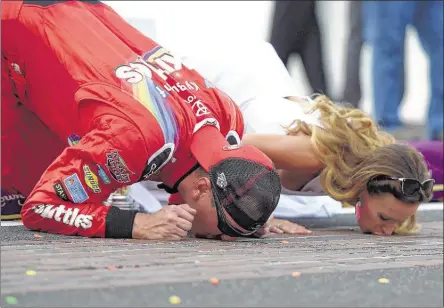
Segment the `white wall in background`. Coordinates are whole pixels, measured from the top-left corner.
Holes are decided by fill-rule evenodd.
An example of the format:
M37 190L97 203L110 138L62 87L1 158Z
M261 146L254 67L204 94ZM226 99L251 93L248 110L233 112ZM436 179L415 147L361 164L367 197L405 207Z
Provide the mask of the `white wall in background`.
M204 44L211 37L221 37L222 41L253 40L267 40L273 6L272 1L104 1L135 26L146 34L151 36L160 43L168 47L181 46L188 44ZM326 72L332 93L334 97L340 96L344 81L345 51L348 33L348 22L347 17L348 1L326 1L318 3L318 12L324 41ZM429 101L428 61L418 41L414 30L409 30L406 45L406 67L407 71L406 84L406 93L401 111L401 117L411 123L419 123L424 121L426 117L426 111ZM363 52L361 78L363 89L363 109L370 113L372 109L370 70L371 55L369 48L364 48ZM290 59L290 72L302 95L310 94L307 81L299 57L295 56Z

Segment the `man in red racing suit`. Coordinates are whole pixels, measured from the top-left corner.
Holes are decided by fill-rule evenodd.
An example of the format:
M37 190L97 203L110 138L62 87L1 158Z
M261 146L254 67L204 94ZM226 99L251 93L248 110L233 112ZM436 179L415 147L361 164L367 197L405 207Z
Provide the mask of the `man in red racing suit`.
M230 145L225 137L239 141L243 131L243 121L239 110L230 98L207 82L195 71L184 66L167 51L129 25L110 8L99 1L23 1L2 2L2 185L19 191L27 196L21 212L23 223L29 229L55 233L93 237L136 238L169 238L149 231L149 226L143 226L142 214L103 205L103 201L116 189L143 180L159 180L169 192L180 192L181 198L175 200L191 205L180 212L175 223L186 233L190 228L181 218L192 222L194 214L202 221L207 219L217 225L210 233L224 233L230 235L250 235L266 222L277 204L280 191L279 179L269 159L257 149L248 146ZM171 214L166 220L173 221Z

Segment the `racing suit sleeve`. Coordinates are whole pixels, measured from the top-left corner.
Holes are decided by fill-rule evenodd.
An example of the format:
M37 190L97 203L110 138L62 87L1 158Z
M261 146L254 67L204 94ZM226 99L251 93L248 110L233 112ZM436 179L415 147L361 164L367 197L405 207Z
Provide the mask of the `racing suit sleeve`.
M146 162L147 152L146 144L139 129L127 120L114 115L103 115L94 119L88 133L80 139L78 143L65 149L46 170L22 207L22 221L27 228L52 233L93 237L131 238L134 219L136 212L124 210L103 204L107 197L118 188L137 182L140 178Z

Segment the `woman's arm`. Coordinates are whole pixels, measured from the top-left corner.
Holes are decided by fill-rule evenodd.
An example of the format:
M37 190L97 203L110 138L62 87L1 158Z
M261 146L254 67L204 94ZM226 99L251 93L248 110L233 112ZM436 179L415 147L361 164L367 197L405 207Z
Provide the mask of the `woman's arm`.
M317 157L309 136L305 135L291 136L287 135L267 134L249 134L244 136L242 142L256 147L269 157L274 163L276 168L285 170L290 172L317 173L319 172L325 167Z

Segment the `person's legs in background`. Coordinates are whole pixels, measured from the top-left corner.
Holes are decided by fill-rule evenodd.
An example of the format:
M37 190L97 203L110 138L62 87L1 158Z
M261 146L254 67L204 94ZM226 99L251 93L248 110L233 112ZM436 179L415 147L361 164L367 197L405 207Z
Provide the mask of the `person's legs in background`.
M275 8L272 22L270 42L275 49L282 62L287 66L290 55L294 53L300 53L309 82L314 91L327 94L323 62L322 57L322 50L320 33L315 11L315 1L275 1Z
M310 16L309 21L300 36L299 40L301 45L300 53L307 77L312 88L315 93L321 93L328 96L329 92L327 88L325 77L323 56L322 41L320 30L316 14L316 3L314 0L311 4L309 12Z
M443 47L444 43L443 34L443 1L418 1L417 11L415 17L414 24L417 30L418 36L424 49L428 56L429 61L431 93L428 114L427 126L429 140L443 140L443 112L444 98L443 59Z
M363 40L361 32L361 1L349 1L349 25L350 31L347 44L346 67L345 86L341 100L350 104L354 107L358 109L361 98L360 69L361 51L363 44Z
M287 66L289 57L292 53L296 52L294 45L296 41L297 33L299 31L303 28L304 22L304 18L299 18L291 9L293 6L292 1L275 1L274 10L271 28L270 43L274 48L285 66Z
M416 5L415 1L364 1L362 4L362 16L364 23L364 29L366 38L369 42L373 50L372 69L373 94L374 106L374 116L376 121L384 129L390 132L402 126L399 116L398 111L404 95L405 80L404 71L405 44L406 26L412 22Z

